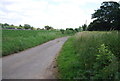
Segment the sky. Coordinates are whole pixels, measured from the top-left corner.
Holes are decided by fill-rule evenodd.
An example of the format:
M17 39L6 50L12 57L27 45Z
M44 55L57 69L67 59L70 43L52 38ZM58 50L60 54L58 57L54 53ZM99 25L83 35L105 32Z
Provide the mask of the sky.
M47 25L51 26L56 29L75 28L79 28L77 27L84 25L82 24L86 24L88 25L91 21L92 23L91 14L92 14L96 11L93 11L99 9L100 6L103 1L110 1L108 0L0 0L0 23L5 23L17 25L17 26L21 24L21 25L28 24L34 27L39 28L45 28L43 27ZM113 0L111 1L115 1L119 2L120 0Z

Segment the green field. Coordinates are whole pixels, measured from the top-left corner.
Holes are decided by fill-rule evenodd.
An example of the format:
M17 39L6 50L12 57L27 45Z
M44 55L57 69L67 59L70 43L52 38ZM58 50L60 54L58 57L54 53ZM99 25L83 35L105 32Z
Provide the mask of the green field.
M63 34L59 31L51 30L50 31L44 30L2 30L2 56L4 56L14 53L24 50L28 48L30 48L38 45L53 39L60 37L65 36L65 34Z
M67 42L64 45L57 60L59 73L59 78L66 79L118 79L120 80L120 44L120 33L116 31L108 32L96 32L92 31L94 32L84 32L78 33L75 35L69 38Z

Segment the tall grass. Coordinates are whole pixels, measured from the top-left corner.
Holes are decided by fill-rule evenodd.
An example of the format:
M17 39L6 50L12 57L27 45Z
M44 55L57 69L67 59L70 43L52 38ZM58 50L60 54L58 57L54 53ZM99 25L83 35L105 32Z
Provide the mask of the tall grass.
M58 67L60 74L60 78L77 79L120 79L120 47L120 34L116 31L112 31L114 32L84 32L78 33L74 36L69 39L65 44L58 58Z
M60 31L51 31L41 30L37 31L36 29L36 31L30 30L3 30L2 33L2 55L4 56L14 53L24 50L28 48L33 47L37 45L41 44L50 40L60 37L65 36L63 33L62 35Z
M0 27L0 57L2 57L2 29Z

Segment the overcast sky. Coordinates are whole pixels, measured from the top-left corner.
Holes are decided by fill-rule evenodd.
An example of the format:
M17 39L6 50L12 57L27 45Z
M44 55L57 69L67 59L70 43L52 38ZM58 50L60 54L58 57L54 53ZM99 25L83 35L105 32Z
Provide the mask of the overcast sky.
M53 26L51 27L58 28L76 28L86 23L86 19L88 24L92 21L91 18L91 14L93 14L95 9L96 11L100 6L103 1L106 1L104 0L0 0L0 23L7 23L17 25L22 24L22 25L26 24L30 24L32 26L42 28L46 25ZM120 0L112 0L117 2Z

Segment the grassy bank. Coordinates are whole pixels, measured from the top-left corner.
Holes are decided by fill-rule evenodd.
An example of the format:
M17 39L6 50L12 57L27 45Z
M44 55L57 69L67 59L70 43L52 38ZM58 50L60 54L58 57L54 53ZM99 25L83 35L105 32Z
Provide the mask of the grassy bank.
M43 43L56 38L60 37L65 36L65 34L61 34L61 32L59 31L54 31L38 30L39 31L35 30L37 31L31 30L3 30L2 33L2 55L4 56L14 53L24 50L28 48L30 48Z
M120 47L120 34L116 31L112 32L82 32L75 35L68 39L68 40L64 45L61 52L60 53L57 60L59 72L60 73L59 77L63 79L99 79L120 79Z
M0 57L2 57L2 31L0 27Z

